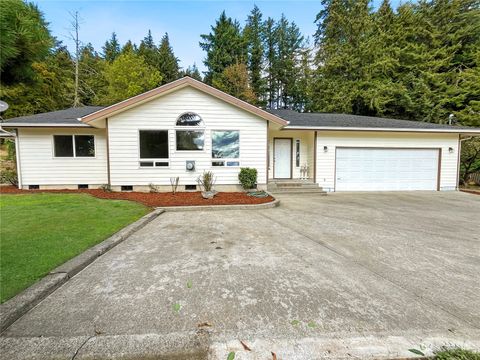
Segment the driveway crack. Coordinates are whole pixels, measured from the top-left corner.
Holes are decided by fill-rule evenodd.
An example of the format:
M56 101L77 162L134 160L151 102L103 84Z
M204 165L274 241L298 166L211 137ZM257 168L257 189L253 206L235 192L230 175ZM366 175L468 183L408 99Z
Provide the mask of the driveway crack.
M88 341L95 337L95 335L92 335L88 337L80 346L75 352L71 359L72 360L74 360L80 351Z
M476 329L480 329L479 326L474 324L468 320L456 314L451 312L443 307L439 304L418 294L415 292L408 289L379 273L373 270L367 266L360 262L340 252L331 246L327 243L321 240L312 237L302 232L292 228L285 225L273 218L264 214L263 212L259 212L260 215L269 220L284 228L294 232L321 246L352 263L359 266L364 269L378 277L388 282L407 293L414 296L417 300L425 305L430 305L435 307L439 310L467 324Z

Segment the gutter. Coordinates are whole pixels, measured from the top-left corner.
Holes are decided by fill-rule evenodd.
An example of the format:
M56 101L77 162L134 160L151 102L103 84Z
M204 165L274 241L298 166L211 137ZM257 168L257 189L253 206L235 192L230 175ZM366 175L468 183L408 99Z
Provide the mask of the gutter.
M455 129L444 129L428 128L430 129L422 128L376 128L354 127L335 127L331 126L325 127L294 126L293 126L285 126L282 130L305 130L328 131L363 131L376 132L374 131L383 132L407 132L442 133L451 133L474 134L480 134L480 129L461 129L463 128Z
M29 123L23 123L5 122L4 124L3 122L3 127L11 128L24 127L40 127L45 128L66 127L71 127L76 128L74 127L87 128L91 128L91 126L90 125L81 123L77 124L67 124L63 123L53 124Z

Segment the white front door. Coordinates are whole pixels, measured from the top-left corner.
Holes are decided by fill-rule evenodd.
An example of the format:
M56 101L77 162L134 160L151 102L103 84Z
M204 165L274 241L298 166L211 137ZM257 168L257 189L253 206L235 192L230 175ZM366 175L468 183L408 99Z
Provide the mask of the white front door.
M337 148L336 161L336 191L390 191L413 190L437 190L438 182L439 149L398 149L392 148L388 149L362 148Z
M292 139L288 139L276 138L274 141L274 178L280 179L291 178L292 149Z

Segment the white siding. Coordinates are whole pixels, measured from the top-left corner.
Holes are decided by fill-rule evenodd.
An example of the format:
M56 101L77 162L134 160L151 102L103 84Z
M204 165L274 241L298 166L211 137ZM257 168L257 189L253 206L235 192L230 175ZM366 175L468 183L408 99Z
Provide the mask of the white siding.
M108 119L109 133L111 182L113 186L126 185L147 185L151 183L158 185L170 185L170 177L180 176L180 185L191 184L196 184L196 179L205 170L211 170L216 174L218 185L231 185L238 184L238 177L239 167L211 167L211 130L240 130L240 167L252 167L258 169L258 184L266 184L266 158L267 136L267 122L260 118L195 89L186 87L123 112ZM141 129L165 129L169 131L169 144L170 166L166 168L139 168L139 145L138 134ZM176 151L175 140L175 123L178 116L187 111L195 112L201 116L205 124L205 142L203 151ZM185 167L186 160L196 160L196 172L186 172Z
M22 175L22 185L69 185L86 184L99 185L107 183L107 171L106 138L104 129L75 129L71 128L55 129L27 129L19 128L19 137L20 166ZM86 134L95 136L95 158L55 158L53 150L53 135L72 135L75 134Z
M440 134L398 133L374 132L353 132L319 131L317 135L317 183L325 190L330 191L334 191L335 187L335 165L336 147L367 147L390 148L441 148L441 159L440 190L455 190L457 186L458 144L458 134ZM328 150L324 152L324 146L327 146ZM454 150L452 152L448 151L450 147Z

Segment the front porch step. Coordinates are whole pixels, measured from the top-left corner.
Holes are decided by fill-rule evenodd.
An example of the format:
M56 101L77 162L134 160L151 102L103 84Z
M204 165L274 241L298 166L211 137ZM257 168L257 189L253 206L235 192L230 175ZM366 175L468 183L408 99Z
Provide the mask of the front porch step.
M300 180L281 180L277 181L273 181L268 184L268 190L273 193L306 193L315 194L326 195L326 192L317 184L310 181Z
M280 188L272 189L270 192L273 194L308 194L306 193L313 195L325 195L327 194L322 188L318 187L316 188Z

